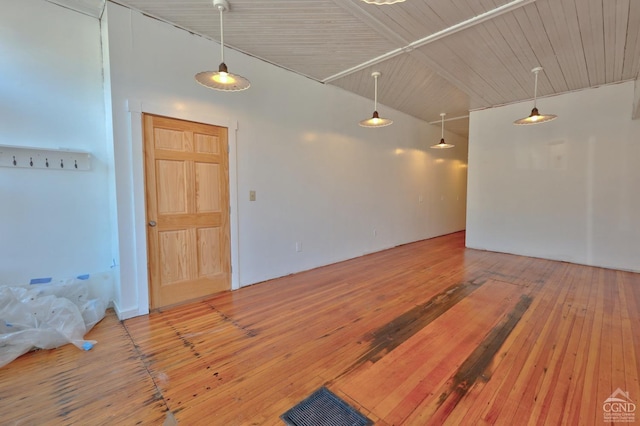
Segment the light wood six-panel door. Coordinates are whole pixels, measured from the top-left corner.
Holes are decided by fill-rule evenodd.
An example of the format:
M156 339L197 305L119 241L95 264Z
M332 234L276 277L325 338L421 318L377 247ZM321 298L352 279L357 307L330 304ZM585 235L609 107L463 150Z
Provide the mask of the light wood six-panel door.
M148 259L150 285L150 307L154 309L204 297L229 289L231 280L230 249L227 128L144 114L144 136Z

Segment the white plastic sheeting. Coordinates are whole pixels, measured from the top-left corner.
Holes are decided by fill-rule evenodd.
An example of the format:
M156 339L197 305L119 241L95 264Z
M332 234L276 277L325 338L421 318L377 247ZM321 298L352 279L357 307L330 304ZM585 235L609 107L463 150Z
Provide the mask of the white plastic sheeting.
M84 339L85 334L104 317L109 299L92 287L93 277L87 275L78 278L54 283L42 283L18 286L0 285L0 368L19 356L33 349L52 349L70 343L85 351L91 349L96 342Z

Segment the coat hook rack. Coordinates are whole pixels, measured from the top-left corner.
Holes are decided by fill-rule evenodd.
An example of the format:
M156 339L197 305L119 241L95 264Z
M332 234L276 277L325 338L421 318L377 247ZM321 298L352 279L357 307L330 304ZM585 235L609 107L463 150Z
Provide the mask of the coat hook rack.
M16 146L0 145L0 167L44 169L51 168L50 157L54 163L53 169L68 171L87 171L91 169L91 154L87 152L71 150L57 149L59 150L30 147L20 147ZM59 167L54 166L59 158Z

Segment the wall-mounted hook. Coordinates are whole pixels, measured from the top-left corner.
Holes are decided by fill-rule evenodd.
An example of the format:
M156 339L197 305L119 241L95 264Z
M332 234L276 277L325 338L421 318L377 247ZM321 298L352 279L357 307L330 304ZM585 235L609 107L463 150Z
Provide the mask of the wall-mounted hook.
M51 149L27 147L8 146L0 144L0 168L7 167L16 168L39 169L54 169L60 171L87 171L91 170L91 155L87 152L62 149Z

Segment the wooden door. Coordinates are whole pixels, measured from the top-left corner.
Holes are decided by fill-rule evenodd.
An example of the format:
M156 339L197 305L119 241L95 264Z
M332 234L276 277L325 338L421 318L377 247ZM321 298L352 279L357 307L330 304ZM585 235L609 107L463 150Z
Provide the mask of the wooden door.
M218 292L230 289L230 249L227 128L144 114L144 135L148 254L150 283L150 308L157 308L205 297Z

